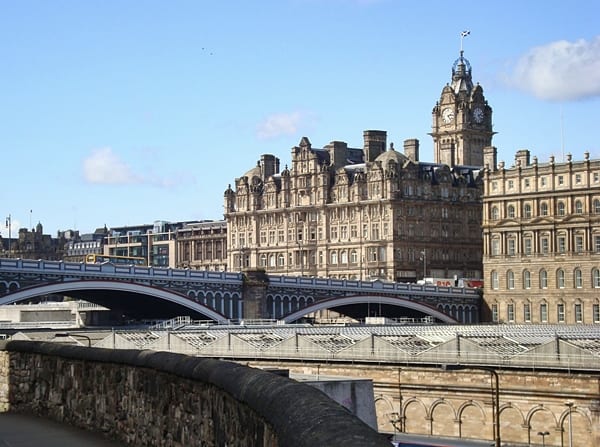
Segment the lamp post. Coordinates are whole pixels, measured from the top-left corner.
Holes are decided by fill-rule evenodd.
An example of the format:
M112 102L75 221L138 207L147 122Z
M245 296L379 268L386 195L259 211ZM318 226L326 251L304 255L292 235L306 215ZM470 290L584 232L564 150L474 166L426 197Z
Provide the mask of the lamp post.
M12 221L10 213L6 219L6 228L8 228L8 256L10 259L11 255L11 231Z
M572 409L574 405L574 403L570 401L565 403L569 410L568 417L569 415L569 447L573 447L572 438Z
M79 337L87 340L88 346L89 347L91 347L91 338L87 336L82 334L70 333L64 332L66 333L54 333L55 337L59 338L68 337L72 337L76 338Z
M426 249L424 249L420 252L421 256L420 260L424 261L423 262L423 278L424 280L427 275L426 274L427 267L426 266Z
M537 434L542 437L542 447L545 447L545 436L549 435L550 433L547 431L543 431L545 432L538 432Z
M443 369L451 371L454 370L464 370L468 369L479 370L489 372L493 381L491 385L492 397L493 410L494 428L493 432L494 438L494 447L501 447L499 408L499 377L497 371L490 367L475 365L447 364L449 365L442 365Z

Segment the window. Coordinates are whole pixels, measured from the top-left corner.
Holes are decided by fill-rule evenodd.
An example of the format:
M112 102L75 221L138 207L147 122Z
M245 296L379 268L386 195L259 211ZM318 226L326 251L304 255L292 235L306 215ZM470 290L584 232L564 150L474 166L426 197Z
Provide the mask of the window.
M541 240L541 253L544 254L548 254L549 250L549 241L547 237L542 237Z
M510 218L514 218L515 216L515 207L513 205L509 205L508 208L508 217Z
M582 323L583 319L582 303L576 303L574 307L575 317L575 322L578 323Z
M600 288L600 269L599 271L596 267L594 270L593 268L592 275L593 287L596 288Z
M558 202L557 209L557 215L560 216L564 216L565 214L565 203L563 202Z
M576 174L575 177L575 183L577 184L581 184L581 180L582 180L581 174Z
M498 220L499 218L499 211L497 207L495 205L491 210L491 220Z
M593 175L593 179L594 183L596 183L600 182L600 173L596 172L594 172Z
M560 269L557 272L557 278L556 276L557 284L557 288L564 289L565 287L565 274L564 270Z
M514 322L514 303L513 305L512 303L507 305L507 318L509 322Z
M565 321L565 306L563 303L559 303L558 305L557 303L557 321L560 323L564 323Z
M596 323L600 323L600 304L593 304L593 322Z
M545 187L547 185L547 181L546 177L541 177L540 179L540 183L541 187Z
M338 256L337 251L333 250L330 254L331 263L333 264L337 264L338 262Z
M600 253L600 236L594 236L594 243L595 251L596 253Z
M540 279L539 286L542 289L546 289L548 286L548 282L547 273L545 270L541 270L540 272L539 281Z
M583 286L582 272L578 267L574 272L574 283L576 288L582 288Z
M579 235L577 236L575 236L575 250L578 254L579 253L583 252L583 236Z
M564 177L561 175L559 175L558 178L558 185L561 186L564 184Z
M581 200L577 200L575 203L575 213L578 214L583 214L583 203Z
M531 273L527 270L526 269L523 273L523 288L526 289L530 289L531 287Z
M530 181L527 177L527 179L524 179L524 186L525 188L529 188L530 186Z
M515 281L514 272L510 270L507 273L507 288L510 289L514 289L515 287Z
M340 258L340 262L343 264L347 264L348 262L348 257L346 249L341 252Z
M499 285L498 272L496 271L492 271L491 274L491 283L492 289L497 290L499 289Z
M531 321L531 307L529 303L525 303L523 308L524 314L524 321L529 322Z
M523 216L526 218L531 218L531 205L528 203L527 202L524 206L523 211Z
M500 254L499 245L499 239L493 239L492 242L492 256L496 256Z
M540 215L543 216L547 216L548 214L548 204L545 202L543 202L540 207Z
M507 249L507 254L511 256L514 256L516 251L516 240L512 238L510 239L508 239L507 244L508 244Z
M559 253L565 253L566 251L566 237L564 236L559 236L557 240L557 248Z
M513 180L509 180L508 183L508 189L511 190L514 188L514 182Z
M279 267L281 267L285 266L285 257L281 252L278 256L278 263Z
M267 265L267 256L266 254L262 254L260 257L260 266L262 267L266 267Z
M524 239L524 253L527 255L531 255L532 251L532 239L528 237Z
M492 304L492 321L494 322L498 322L498 304Z
M543 322L547 322L548 320L548 314L547 303L541 303L540 306L540 321Z

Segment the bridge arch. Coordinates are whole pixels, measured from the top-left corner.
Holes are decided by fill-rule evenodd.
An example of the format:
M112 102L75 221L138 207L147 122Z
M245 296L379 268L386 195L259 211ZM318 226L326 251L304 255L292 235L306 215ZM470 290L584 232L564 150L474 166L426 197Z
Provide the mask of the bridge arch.
M361 295L356 296L349 296L329 299L317 301L297 311L291 313L282 318L283 322L290 323L299 319L307 314L322 310L345 305L373 303L376 304L387 304L389 305L403 307L421 312L438 319L446 323L456 323L456 320L435 308L419 303L402 298L385 296Z
M10 304L43 295L65 293L79 291L89 291L126 292L145 295L167 301L189 309L206 316L211 319L221 322L227 320L223 315L181 294L167 290L141 284L121 281L101 280L97 281L91 280L85 280L83 281L73 281L48 284L22 289L4 296L0 298L0 305Z

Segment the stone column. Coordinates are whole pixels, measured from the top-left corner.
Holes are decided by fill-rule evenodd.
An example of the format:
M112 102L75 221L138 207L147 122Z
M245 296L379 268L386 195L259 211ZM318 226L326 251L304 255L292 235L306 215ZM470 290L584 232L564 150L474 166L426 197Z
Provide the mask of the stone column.
M269 317L267 313L266 304L266 294L269 282L269 279L264 270L246 270L244 273L244 279L242 295L243 301L243 319L265 319Z

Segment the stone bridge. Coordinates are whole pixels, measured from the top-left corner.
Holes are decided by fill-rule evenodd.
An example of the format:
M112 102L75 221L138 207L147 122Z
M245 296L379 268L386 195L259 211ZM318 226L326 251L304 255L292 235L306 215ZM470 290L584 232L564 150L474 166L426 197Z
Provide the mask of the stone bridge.
M275 319L287 322L297 321L306 315L325 309L334 309L341 314L360 319L369 316L396 318L424 318L445 323L479 323L480 291L472 289L377 281L364 281L267 275L262 271L223 272L101 264L69 263L60 261L0 259L0 305L30 301L49 295L59 295L82 299L102 305L127 318L169 318L182 315L219 321L250 319Z

